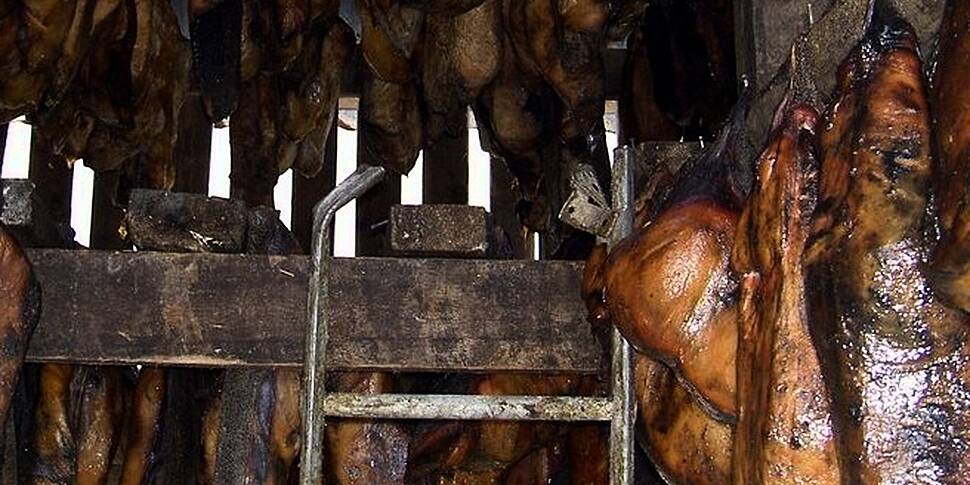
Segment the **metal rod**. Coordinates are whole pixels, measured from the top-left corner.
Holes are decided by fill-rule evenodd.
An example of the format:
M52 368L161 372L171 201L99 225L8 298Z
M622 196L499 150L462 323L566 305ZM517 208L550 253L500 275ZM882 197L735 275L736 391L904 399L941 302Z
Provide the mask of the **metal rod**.
M613 415L614 400L607 398L540 396L501 396L377 394L333 393L326 396L324 403L327 416L350 418L393 419L460 420L571 421L610 421Z
M302 449L300 485L320 485L323 479L323 450L325 383L325 357L328 334L328 323L324 303L329 295L329 262L332 258L331 224L337 211L343 206L363 194L382 180L385 172L383 168L364 165L360 167L315 206L310 264L307 312L308 326L305 343L301 407L302 413Z
M633 451L636 404L634 399L632 354L629 342L614 328L612 340L612 365L611 370L613 377L612 389L613 409L610 431L610 485L629 485L633 483L634 475L634 462ZM617 217L609 245L613 247L632 232L633 226L633 154L629 146L615 150L612 184L613 207Z

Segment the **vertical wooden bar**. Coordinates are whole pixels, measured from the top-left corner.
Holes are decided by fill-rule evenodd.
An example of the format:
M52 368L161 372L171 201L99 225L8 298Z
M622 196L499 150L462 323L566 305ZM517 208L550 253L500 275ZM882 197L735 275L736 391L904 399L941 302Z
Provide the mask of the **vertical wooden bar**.
M468 154L468 123L466 110L456 114L456 124L466 127L453 137L446 134L434 144L426 148L423 153L423 204L468 204L468 179L469 175Z
M322 169L316 176L310 178L294 173L293 180L292 209L292 230L297 240L304 250L309 250L312 231L313 207L321 200L335 187L336 181L337 149L337 123L334 123L327 140Z
M0 170L2 170L3 161L6 144L7 133L8 129L8 124L2 124L0 127Z
M127 244L122 238L119 232L124 215L122 209L115 205L115 201L121 174L120 170L96 173L94 178L90 241L91 248L95 249L118 250L128 248Z
M386 230L391 206L401 202L401 176L389 172L383 182L359 198L356 205L356 256L379 256L386 255L388 247ZM375 164L365 158L361 144L364 140L358 128L358 164Z
M179 117L179 131L175 149L176 178L173 190L179 192L206 194L208 189L210 166L212 131L212 124L206 115L199 94L190 94L183 105Z
M512 258L517 259L532 259L533 253L533 241L532 234L519 222L515 209L519 197L514 187L514 179L502 159L491 158L491 209L494 219L495 225L503 229L509 237L512 250Z
M63 157L53 154L51 150L50 142L40 130L36 128L32 130L29 166L29 179L35 184L36 192L47 210L52 222L69 224L71 215L71 200L73 184L73 168L69 166Z

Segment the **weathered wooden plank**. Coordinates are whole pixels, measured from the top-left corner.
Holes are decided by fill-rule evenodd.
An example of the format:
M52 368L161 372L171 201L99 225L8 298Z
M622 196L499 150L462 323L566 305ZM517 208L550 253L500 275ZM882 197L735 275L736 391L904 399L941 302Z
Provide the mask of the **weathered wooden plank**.
M302 359L307 257L303 256L272 257L266 256L87 251L34 250L29 253L44 292L42 316L28 353L29 361L109 364L130 363L197 366L298 366ZM601 369L600 351L584 319L585 311L579 295L581 264L564 262L358 258L333 260L329 365L336 369L491 372L500 370L594 372Z
M423 257L482 258L493 255L497 250L493 235L491 216L481 207L458 204L427 204L418 206L396 205L391 208L390 229L390 249L393 255Z

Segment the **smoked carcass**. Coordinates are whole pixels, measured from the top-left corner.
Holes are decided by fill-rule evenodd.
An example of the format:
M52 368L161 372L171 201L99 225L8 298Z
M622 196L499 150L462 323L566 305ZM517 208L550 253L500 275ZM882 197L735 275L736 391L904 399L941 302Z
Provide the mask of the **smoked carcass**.
M733 484L774 483L840 483L839 460L830 415L831 405L811 333L813 329L807 313L805 278L802 261L816 203L818 164L814 147L816 116L814 108L796 101L796 92L791 92L779 108L768 144L756 162L756 178L738 226L731 264L741 282L738 320L737 391L738 417L733 446Z
M667 366L642 355L635 355L635 383L636 397L641 413L642 447L665 480L672 484L716 485L729 483L731 475L733 425L712 418L679 382L675 375Z
M733 172L741 170L734 145L740 141L746 106L738 106L716 142L697 158L684 164L667 199L653 205L653 213L640 218L650 222L622 241L599 263L602 253L588 265L585 284L590 313L598 323L612 321L637 351L665 363L673 369L686 387L711 414L730 422L736 417L734 368L737 334L737 303L735 293L737 282L729 266L742 189L734 184Z
M909 24L881 2L876 2L865 36L839 69L835 99L821 122L821 181L818 208L808 255L809 313L832 401L832 411L843 480L849 483L965 483L970 477L968 454L970 405L970 349L967 345L967 315L943 305L931 290L924 268L935 243L930 233L934 220L927 207L931 181L931 151L930 116L916 36Z
M322 150L334 124L342 77L354 54L354 40L350 29L342 21L336 20L328 24L315 24L308 30L299 34L304 40L298 55L284 65L279 63L272 45L259 45L252 31L245 33L243 38L241 98L247 101L236 108L230 124L230 139L232 159L231 196L245 201L251 206L273 206L273 189L279 175L292 167L305 176L314 176L323 166ZM244 29L258 29L260 11L245 3L243 13Z
M737 281L729 265L743 189L735 185L733 173L743 170L735 144L740 142L747 105L739 104L715 143L697 157L683 164L672 180L673 190L658 193L647 214L638 215L644 224L607 254L602 247L593 252L584 274L583 293L593 324L612 322L634 346L640 360L637 369L638 398L643 412L646 450L662 475L675 483L725 483L731 472L731 438L737 413L735 388L737 339Z
M0 224L0 335L4 341L0 349L0 418L6 423L15 390L16 390L29 339L40 317L40 301L41 295L39 286L34 278L30 264L17 241Z
M943 238L936 249L932 263L931 279L938 294L948 303L966 311L970 311L970 213L970 104L970 94L965 86L970 79L970 32L966 27L970 19L970 3L963 1L950 1L941 27L939 57L933 82L932 102L935 114L934 138L937 157L934 169L934 185Z

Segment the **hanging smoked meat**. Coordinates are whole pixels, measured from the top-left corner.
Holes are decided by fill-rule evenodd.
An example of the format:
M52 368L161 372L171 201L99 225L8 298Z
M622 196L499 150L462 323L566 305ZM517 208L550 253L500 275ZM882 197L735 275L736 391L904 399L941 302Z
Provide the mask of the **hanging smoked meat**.
M820 139L822 159L821 183L814 239L808 250L809 312L833 404L832 409L843 480L847 483L966 483L970 478L970 372L966 314L942 305L929 286L924 267L934 246L928 204L931 179L931 135L925 83L915 35L910 25L882 3L876 1L866 34L839 69L835 100L824 117Z
M970 63L966 62L970 54L970 32L966 27L970 19L970 4L963 1L950 1L941 27L939 59L934 80L933 103L936 117L935 136L937 158L935 169L935 185L940 223L944 235L934 254L931 277L935 289L946 302L965 311L970 311L970 253L967 249L970 245L970 192L967 188L970 183L970 95L965 86L970 79Z
M658 2L642 10L642 19L627 40L627 56L624 64L620 108L622 142L641 142L703 137L710 138L722 118L726 116L737 97L732 2L724 0L702 0L694 2Z
M326 464L327 482L342 485L364 485L376 483L391 485L404 483L410 455L410 437L404 427L395 423L370 420L336 419L328 422L326 430ZM351 392L368 394L393 393L394 384L389 373L336 373L330 377L331 385L336 392Z
M230 121L230 139L232 158L231 190L233 197L244 200L251 206L273 206L273 192L278 176L292 167L305 176L314 176L323 166L322 150L334 122L342 77L352 58L354 50L353 34L343 22L336 21L326 26L316 26L300 34L305 39L298 56L289 62L288 69L278 65L271 46L257 45L253 39L243 38L242 67L242 99L248 100L237 108ZM250 18L251 8L247 5L243 12L244 22ZM252 18L253 25L244 25L244 29L259 25L259 18Z
M736 405L736 362L738 322L737 282L729 264L744 187L738 186L736 172L745 170L737 145L743 142L747 103L739 103L715 142L702 153L682 164L675 174L658 171L647 176L672 187L668 190L655 191L655 200L643 205L634 233L607 253L602 245L592 252L583 275L582 290L592 324L614 323L638 352L636 372L637 393L645 431L642 445L662 476L674 483L728 483L731 472L733 428L738 411Z
M387 0L359 0L362 30L361 35L361 52L367 68L363 71L359 111L359 159L382 166L396 173L405 174L412 169L425 142L424 118L421 111L417 52L422 41L425 16L423 12Z
M478 6L459 15L433 14L426 15L424 38L422 46L421 82L422 88L421 95L426 114L425 118L426 144L432 144L444 133L454 136L468 127L464 115L468 107L480 93L495 77L501 64L502 48L501 0L486 0ZM455 125L454 120L462 121Z
M712 418L683 386L668 367L643 355L635 355L635 385L637 402L641 411L642 447L661 475L670 484L719 485L729 483L731 474L732 444L733 425Z
M698 159L685 163L667 199L654 205L656 213L642 217L650 224L638 228L605 257L599 250L589 262L583 287L590 314L598 322L612 321L638 352L663 362L675 370L679 379L710 414L729 422L736 416L734 371L737 333L736 281L729 264L740 203L740 189L734 185L732 173L740 169L734 144L740 142L747 108L743 103L738 106L717 140Z
M839 463L829 409L830 404L812 334L812 322L808 319L804 272L802 262L816 201L818 164L814 151L816 110L794 100L795 93L791 92L779 108L769 141L757 162L757 176L739 224L731 263L740 280L739 329L737 364L737 399L739 414L734 437L733 472L735 484L770 483L841 483Z
M27 344L40 316L40 288L33 276L30 264L16 240L0 224L0 329L4 343L0 350L0 418L6 423L27 348Z

